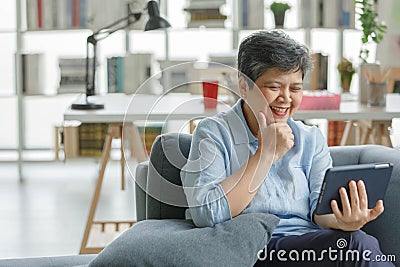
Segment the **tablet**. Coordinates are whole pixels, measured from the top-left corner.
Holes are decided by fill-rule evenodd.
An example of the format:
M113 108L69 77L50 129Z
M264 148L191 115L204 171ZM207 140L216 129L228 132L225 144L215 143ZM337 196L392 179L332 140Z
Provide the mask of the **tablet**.
M343 186L349 193L349 187L348 185L351 180L357 181L362 179L365 185L368 197L368 208L373 208L378 200L383 200L385 195L386 191L391 175L393 167L393 163L372 163L370 164L364 164L340 166L334 167L327 170L325 175L317 205L315 212L318 215L333 213L331 206L331 201L336 200L341 211L342 210L339 190Z

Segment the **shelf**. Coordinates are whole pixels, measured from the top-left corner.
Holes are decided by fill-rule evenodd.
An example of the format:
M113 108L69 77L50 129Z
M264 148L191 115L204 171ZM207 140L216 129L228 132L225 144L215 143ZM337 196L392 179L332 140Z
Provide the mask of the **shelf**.
M57 94L39 94L31 95L27 94L21 95L25 98L49 98L64 97L75 96L84 95L84 93L65 93L59 94L55 93Z
M53 28L55 29L26 29L21 32L24 33L45 33L60 32L64 32L68 31L71 32L88 31L93 31L93 29L85 28L73 28L59 29Z
M16 29L0 29L0 34L14 34L16 33Z
M221 12L229 16L224 22L224 27L187 27L187 12L183 12L183 4L189 2L185 0L177 1L170 0L161 2L165 5L172 27L166 30L158 30L144 35L142 30L134 29L121 30L121 34L115 35L113 43L109 42L102 43L99 59L102 60L113 53L122 54L126 52L135 52L151 50L157 59L169 61L173 58L192 58L195 62L203 55L232 53L237 48L240 38L258 29L248 28L236 28L240 21L235 21L234 15L240 12L234 9L239 2L234 0L226 1L225 12ZM10 24L7 29L0 30L0 34L4 34L4 39L11 39L5 34L15 34L17 43L10 54L16 51L20 53L24 52L37 53L41 51L46 54L45 69L46 74L54 71L56 66L54 55L69 57L77 57L85 54L86 37L96 30L90 27L46 28L25 28L24 8L26 0L16 0L16 13L20 15L20 21L15 29ZM28 139L33 145L37 144L37 140L30 137L33 117L47 126L48 122L38 115L43 105L48 113L45 119L59 113L58 109L63 109L58 100L64 105L84 95L83 93L66 93L58 94L53 73L46 81L45 88L50 90L45 90L46 94L28 95L4 92L0 97L7 104L15 99L18 110L14 121L18 121L17 140L20 147L16 148L12 157L17 162L20 155L22 161L34 162L36 158L27 157L24 144ZM296 16L290 16L287 25L294 26L281 29L294 36L298 36L310 47L309 39L313 42L313 38L307 39L307 35L312 36L318 36L318 32L335 30L341 33L349 31L358 31L357 29L345 28L314 28L294 27L298 25ZM105 83L105 65L103 61L98 73L99 74L97 82L101 82L103 86L98 83L97 89L103 93L107 90ZM39 161L54 161L54 155L48 156L42 156L36 154ZM271 14L264 10L264 25L270 25ZM98 4L96 12L101 12L106 9ZM51 147L50 142L44 141L42 146ZM42 136L46 136L47 140L51 140L46 131ZM31 136L36 137L36 129ZM52 150L48 150L47 154L52 154ZM29 155L35 155L35 153L29 151ZM0 149L0 160L3 153ZM111 2L103 1L111 6ZM51 25L66 25L64 24L47 24ZM274 29L268 26L267 29ZM29 117L26 121L24 117Z
M18 96L16 94L2 95L0 93L0 98L17 98Z

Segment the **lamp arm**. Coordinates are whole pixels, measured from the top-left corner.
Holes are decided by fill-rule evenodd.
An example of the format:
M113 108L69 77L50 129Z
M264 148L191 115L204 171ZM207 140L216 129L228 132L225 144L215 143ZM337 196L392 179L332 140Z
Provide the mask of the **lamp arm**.
M86 84L86 98L95 94L95 79L96 71L97 49L97 42L102 40L106 38L115 32L126 28L138 21L139 21L142 15L142 12L133 13L129 13L126 17L119 19L111 24L104 27L95 32L91 35L87 37L86 50L86 78L85 76ZM89 54L89 49L90 43L93 47L93 60L91 68L92 71L91 76L91 80L89 73L90 66L89 61L90 61ZM114 29L113 28L125 21L128 23ZM134 18L134 20L130 19Z
M138 21L139 21L143 13L142 12L139 12L135 13L131 13L126 16L126 17L119 19L116 21L102 28L95 32L87 38L87 42L93 44L98 41L107 38L107 37L115 32L126 28ZM111 29L118 25L125 21L128 23L114 29ZM134 18L134 20L133 21L130 19Z

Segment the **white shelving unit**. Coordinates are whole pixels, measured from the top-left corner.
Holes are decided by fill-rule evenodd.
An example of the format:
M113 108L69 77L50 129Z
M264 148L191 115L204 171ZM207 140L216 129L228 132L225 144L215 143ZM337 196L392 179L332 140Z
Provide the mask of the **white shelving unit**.
M185 19L187 15L182 8L187 4L186 0L162 0L164 14L174 27L168 30L145 33L135 30L116 33L99 44L99 58L102 65L98 72L100 80L100 92L105 93L105 58L117 54L123 54L127 52L136 52L142 49L153 49L157 58L165 60L180 58L198 58L200 53L206 54L212 52L229 53L236 49L241 39L255 29L240 29L238 20L239 0L227 0L229 27L221 29L185 28ZM21 84L22 79L21 74L22 66L18 56L15 65L15 93L17 101L18 146L17 144L18 160L18 170L22 181L23 174L22 167L26 145L25 127L30 124L25 118L27 103L35 102L40 103L40 99L56 102L61 99L67 104L80 95L69 95L55 96L55 77L57 73L54 69L56 54L69 56L77 55L85 58L86 37L91 31L87 29L81 29L25 31L24 26L24 12L25 0L16 0L16 30L2 31L0 33L16 34L16 54L19 55L25 52L44 52L50 56L46 61L47 69L52 75L46 83L53 96L23 96ZM289 28L284 29L296 39L307 44L313 50L313 46L321 41L314 41L315 31L325 31L326 29L295 28L296 14L289 14ZM337 60L333 58L330 68L334 66L341 55L345 55L349 49L344 46L348 29L331 29L337 36L335 56ZM68 43L70 35L82 42L82 48L77 48L76 42L70 42L70 49L57 50L57 43ZM265 25L270 29L272 22L272 15L265 9ZM46 141L53 139L52 124L47 132ZM47 38L45 42L39 42L43 36ZM291 0L298 5L300 0ZM337 86L338 82L333 82L333 86ZM200 42L204 42L202 46L198 46ZM314 48L319 51L319 47ZM174 23L178 24L176 28Z

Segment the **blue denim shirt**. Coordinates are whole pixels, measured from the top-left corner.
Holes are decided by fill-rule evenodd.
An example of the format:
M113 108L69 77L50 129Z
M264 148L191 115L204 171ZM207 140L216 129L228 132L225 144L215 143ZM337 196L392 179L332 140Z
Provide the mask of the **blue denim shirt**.
M181 172L181 177L189 207L186 213L186 217L193 220L196 225L200 227L211 226L231 219L229 203L220 184L222 180L234 173L242 166L247 163L250 157L257 151L258 141L247 126L242 110L242 100L239 100L230 110L202 120L197 126L194 132L188 162ZM327 145L326 140L318 128L307 126L290 118L287 123L291 127L294 137L294 146L281 158L273 164L258 191L252 200L242 213L270 213L278 216L280 221L272 237L292 235L298 235L319 229L312 221L312 215L315 210L325 172L332 166L332 162Z

